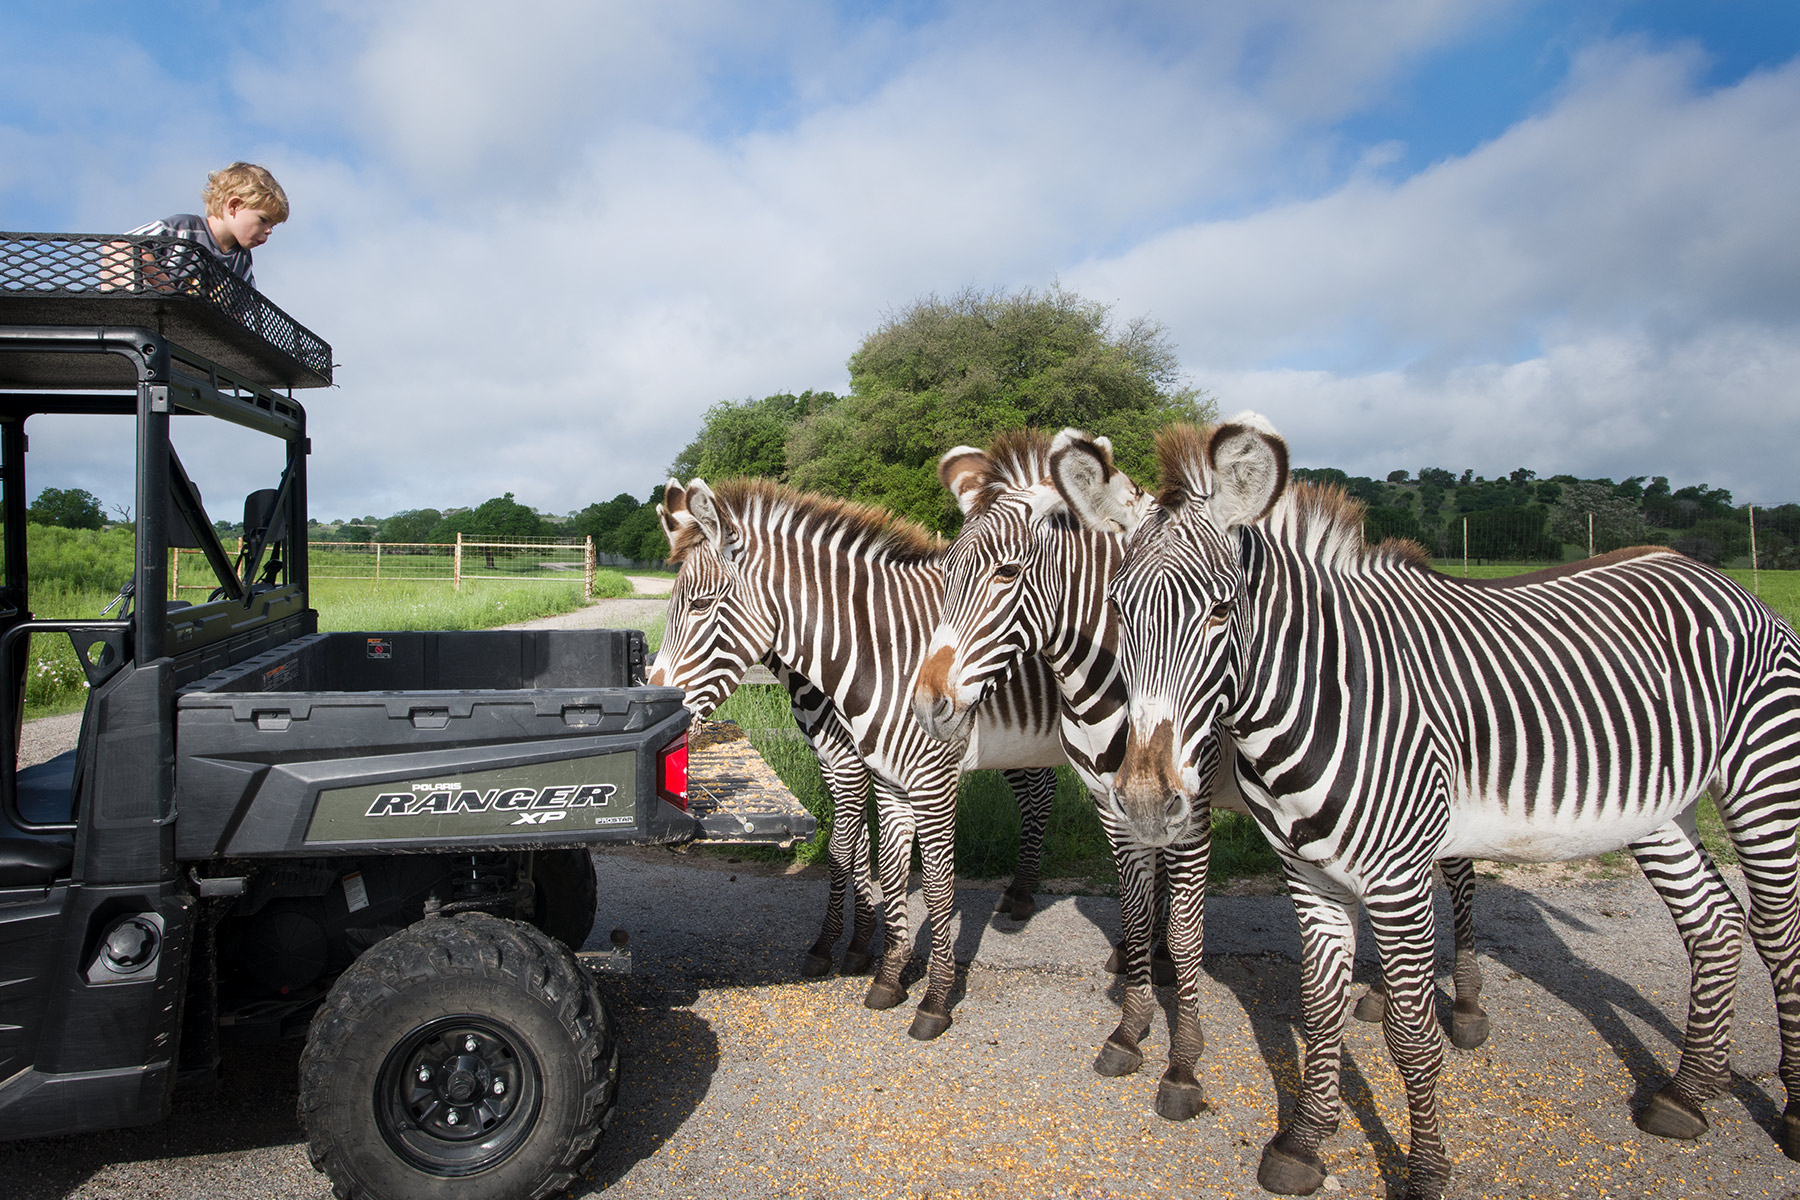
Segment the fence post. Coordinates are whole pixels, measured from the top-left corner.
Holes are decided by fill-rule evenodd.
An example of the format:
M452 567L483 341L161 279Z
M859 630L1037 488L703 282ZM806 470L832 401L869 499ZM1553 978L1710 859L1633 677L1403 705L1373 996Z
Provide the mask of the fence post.
M461 532L457 532L453 565L453 591L459 592L462 573L463 536Z
M1588 558L1594 557L1594 516L1591 511L1587 514L1588 520Z
M592 535L587 535L584 539L584 598L592 598L594 591L596 568L595 550Z
M171 547L173 563L171 574L171 598L179 598L180 584L180 547Z
M1753 594L1760 596L1759 581L1759 568L1757 558L1755 523L1754 516L1754 504L1748 504L1750 547L1750 551L1752 562Z
M1463 555L1464 577L1469 577L1469 551L1468 528L1468 520L1465 516L1462 520L1463 546Z
M378 588L381 575L382 543L375 543L375 583Z

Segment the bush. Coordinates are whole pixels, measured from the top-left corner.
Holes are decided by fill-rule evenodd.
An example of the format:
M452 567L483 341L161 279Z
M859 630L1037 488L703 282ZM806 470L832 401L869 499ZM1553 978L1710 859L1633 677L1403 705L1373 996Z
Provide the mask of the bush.
M606 569L596 569L594 576L592 595L597 598L614 598L627 597L634 594L634 590L628 578L622 572Z

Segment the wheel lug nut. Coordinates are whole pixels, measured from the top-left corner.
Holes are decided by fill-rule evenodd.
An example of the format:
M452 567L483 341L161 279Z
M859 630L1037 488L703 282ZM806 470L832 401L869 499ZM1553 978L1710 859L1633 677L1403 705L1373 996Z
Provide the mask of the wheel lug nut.
M495 1095L503 1095L505 1092L505 1084L503 1080L496 1079L493 1084L492 1090Z
M475 1052L478 1046L477 1039L471 1035L465 1039L465 1050L471 1053Z
M431 1072L429 1067L421 1066L418 1071L417 1078L420 1083L428 1083L431 1078Z
M451 1110L447 1115L446 1122L451 1125L455 1125L459 1123L459 1116L455 1110Z

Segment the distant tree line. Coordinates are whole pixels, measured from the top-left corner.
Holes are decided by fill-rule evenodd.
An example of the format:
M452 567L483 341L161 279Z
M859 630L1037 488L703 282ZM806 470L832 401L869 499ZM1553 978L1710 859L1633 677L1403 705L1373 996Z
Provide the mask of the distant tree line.
M1749 559L1751 533L1749 509L1734 506L1731 491L1702 484L1673 490L1666 476L1634 476L1619 482L1562 475L1542 479L1525 467L1489 481L1466 469L1460 475L1440 467L1425 467L1414 474L1398 469L1381 482L1334 469L1295 469L1296 477L1337 485L1367 506L1366 534L1372 540L1390 537L1416 540L1437 558L1458 558L1464 553L1465 528L1470 559L1510 561L1560 561L1572 547L1584 554L1591 543L1596 554L1629 545L1666 544L1708 564L1722 565ZM1754 520L1759 567L1800 569L1800 503L1757 510Z
M644 502L624 492L605 502L594 502L558 521L516 501L510 492L471 508L444 511L428 508L401 511L383 519L371 515L326 526L312 520L313 540L397 545L454 543L460 533L466 542L593 538L596 551L632 559L662 561L669 551L654 510L661 495L660 487ZM238 535L237 527L219 523L221 534Z

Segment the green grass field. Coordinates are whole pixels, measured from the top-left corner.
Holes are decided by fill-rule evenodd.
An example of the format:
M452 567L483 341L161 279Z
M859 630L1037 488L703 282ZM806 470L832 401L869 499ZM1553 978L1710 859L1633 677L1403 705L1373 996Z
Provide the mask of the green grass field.
M367 580L315 580L310 600L319 613L321 630L463 630L489 628L572 611L583 605L579 577L565 583L471 581L455 592L447 582L383 582L378 586ZM79 710L85 702L86 680L66 635L35 635L31 640L27 673L25 719ZM111 592L56 585L33 590L32 609L42 619L97 617L115 595ZM617 572L601 572L617 581L608 585L630 591L630 584Z

